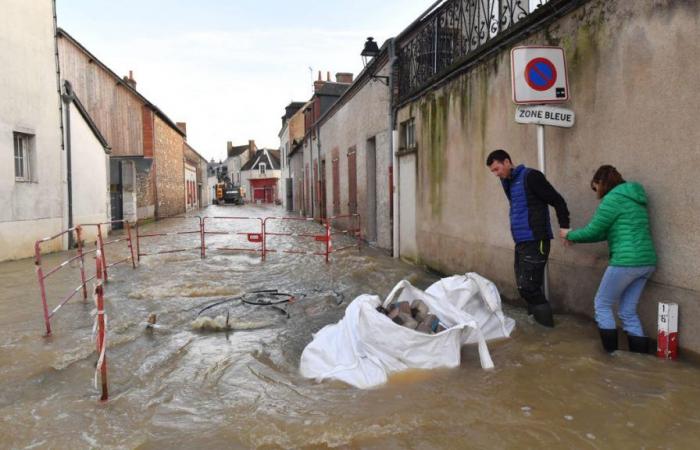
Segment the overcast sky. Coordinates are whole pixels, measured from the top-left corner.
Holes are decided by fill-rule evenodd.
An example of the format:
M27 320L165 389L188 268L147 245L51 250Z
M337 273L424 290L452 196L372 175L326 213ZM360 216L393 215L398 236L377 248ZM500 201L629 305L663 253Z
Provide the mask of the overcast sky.
M255 138L258 147L278 148L282 114L289 101L306 101L311 95L311 66L314 78L321 69L325 80L326 71L358 73L362 68L361 51L367 36L373 36L380 44L401 31L432 4L433 0L353 0L349 1L207 0L192 1L178 0L57 0L58 24L120 76L133 70L139 91L174 121L187 121L188 142L207 159L225 157L227 140L239 145Z

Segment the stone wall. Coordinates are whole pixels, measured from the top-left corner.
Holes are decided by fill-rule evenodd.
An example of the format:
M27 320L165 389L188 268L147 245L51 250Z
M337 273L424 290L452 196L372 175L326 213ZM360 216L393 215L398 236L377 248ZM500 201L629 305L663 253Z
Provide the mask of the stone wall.
M680 343L687 349L700 352L700 331L694 325L700 318L700 262L696 255L700 242L700 235L692 231L700 224L700 199L688 184L694 178L700 143L696 114L700 98L697 75L700 71L700 8L697 2L614 2L594 0L514 45L556 45L564 47L568 66L571 100L566 106L576 112L576 125L570 129L547 127L545 135L547 177L564 196L570 208L573 228L584 226L592 216L598 204L588 185L592 174L602 164L614 164L626 179L642 182L649 196L652 228L659 256L658 268L642 298L640 309L646 332L655 335L657 301L680 303ZM418 145L418 174L416 200L417 245L420 262L445 273L476 271L495 281L506 297L517 298L512 267L513 245L509 230L508 204L498 180L485 168L485 158L493 148L508 149L515 162L537 167L536 126L514 123L515 105L511 102L510 48L505 48L481 64L400 109L398 123L415 116ZM579 245L567 249L554 242L550 259L551 295L555 309L592 316L594 295L608 260L607 244Z
M155 138L154 158L156 193L156 218L168 217L180 214L185 211L185 191L184 174L183 137L156 115L154 120Z
M339 165L340 211L342 215L349 213L348 150L353 148L356 152L357 210L361 217L362 234L382 248L387 249L391 248L391 223L389 201L389 167L391 163L389 124L389 90L387 86L377 81L368 81L350 98L343 105L324 120L320 127L320 139L323 156L325 160L326 200L326 210L329 217L334 215L333 206L333 160L337 157ZM388 64L379 67L376 74L384 76L388 75ZM373 179L369 179L369 174L373 171ZM316 155L315 151L313 155L315 161Z

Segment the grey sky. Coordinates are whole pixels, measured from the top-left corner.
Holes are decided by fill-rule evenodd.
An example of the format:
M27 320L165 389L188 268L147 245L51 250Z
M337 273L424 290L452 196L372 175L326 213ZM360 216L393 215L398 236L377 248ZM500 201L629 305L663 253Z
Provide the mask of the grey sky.
M239 145L253 138L260 147L278 148L282 109L291 101L306 101L311 93L311 66L314 78L321 69L325 80L326 72L359 72L362 68L360 52L367 36L374 36L380 45L387 38L396 35L433 3L429 0L341 1L238 1L122 0L117 2L101 0L57 0L58 24L118 74L124 75L133 70L139 91L159 107L174 121L186 121L188 128L188 142L207 158L223 158L228 139Z

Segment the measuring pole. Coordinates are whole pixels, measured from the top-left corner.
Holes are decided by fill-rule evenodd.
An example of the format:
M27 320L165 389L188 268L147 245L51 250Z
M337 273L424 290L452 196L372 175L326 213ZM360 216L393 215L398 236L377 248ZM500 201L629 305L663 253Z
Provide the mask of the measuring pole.
M545 126L538 123L537 128L538 154L538 164L541 172L546 175L546 162L545 155L544 136ZM544 294L548 301L550 301L549 293L548 276L548 263L544 269L544 275L543 284Z

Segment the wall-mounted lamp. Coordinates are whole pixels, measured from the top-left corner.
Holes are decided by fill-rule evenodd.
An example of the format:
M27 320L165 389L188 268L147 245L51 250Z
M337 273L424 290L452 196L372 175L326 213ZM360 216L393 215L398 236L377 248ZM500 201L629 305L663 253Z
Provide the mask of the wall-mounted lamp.
M362 58L364 67L366 68L370 61L380 53L380 51L377 44L372 37L368 37L366 42L365 42L363 51L361 53ZM377 80L389 86L389 76L378 76L371 73L370 72L369 76L371 80Z

